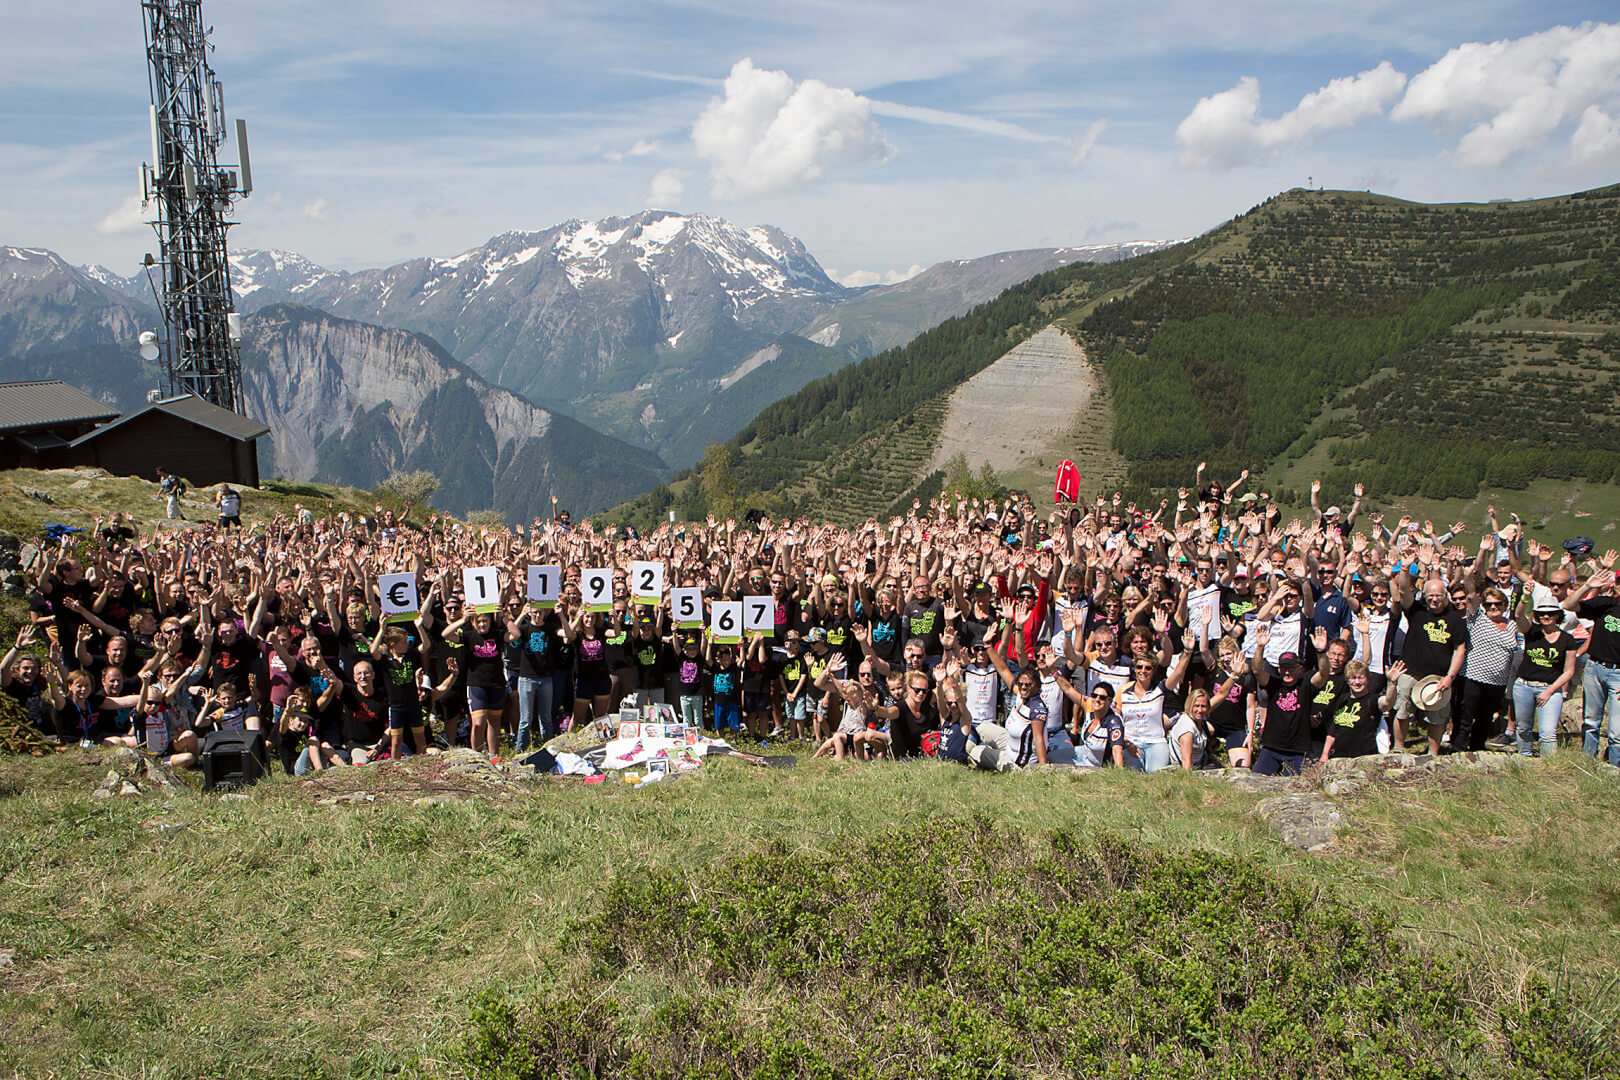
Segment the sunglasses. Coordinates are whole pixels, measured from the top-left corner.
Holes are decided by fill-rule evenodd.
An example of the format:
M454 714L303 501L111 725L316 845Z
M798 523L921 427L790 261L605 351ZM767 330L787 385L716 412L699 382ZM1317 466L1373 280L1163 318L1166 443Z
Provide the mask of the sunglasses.
M1506 607L1505 603L1498 601L1484 601L1482 606L1487 609L1502 609Z

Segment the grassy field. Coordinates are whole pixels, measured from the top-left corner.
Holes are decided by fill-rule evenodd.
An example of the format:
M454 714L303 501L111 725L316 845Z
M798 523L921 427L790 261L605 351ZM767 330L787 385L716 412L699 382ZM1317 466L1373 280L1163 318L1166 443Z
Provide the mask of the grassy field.
M99 752L0 760L0 1026L0 1077L353 1077L461 1075L455 1055L480 994L519 1000L579 969L575 925L602 908L605 886L678 868L700 879L734 858L773 847L813 855L849 853L858 843L933 831L974 814L1032 835L1063 827L1083 836L1113 833L1157 851L1216 851L1367 912L1387 913L1419 955L1461 957L1488 1012L1535 995L1533 975L1578 994L1581 1024L1610 1032L1620 1010L1613 958L1620 945L1620 779L1578 755L1486 776L1445 771L1372 786L1339 800L1346 817L1337 844L1320 856L1284 846L1251 812L1259 796L1210 778L1176 774L1000 777L946 765L850 766L804 761L795 770L762 770L730 759L653 790L548 779L506 800L448 794L403 766L383 766L365 777L376 802L321 804L326 788L278 777L233 802L187 790L178 797L96 801L89 793L107 768ZM649 1006L668 993L669 973L643 961L611 976L615 999ZM453 800L440 806L414 803L437 793Z

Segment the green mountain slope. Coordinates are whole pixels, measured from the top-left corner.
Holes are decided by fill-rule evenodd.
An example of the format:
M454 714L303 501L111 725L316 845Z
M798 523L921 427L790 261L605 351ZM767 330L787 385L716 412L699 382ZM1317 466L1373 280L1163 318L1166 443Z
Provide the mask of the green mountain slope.
M1386 495L1472 496L1482 482L1520 487L1540 476L1610 481L1620 460L1620 335L1620 186L1530 202L1427 206L1364 193L1288 191L1193 241L1116 264L1071 266L1039 275L910 342L815 382L765 410L733 439L738 498L790 508L833 500L836 517L872 514L920 484L948 392L1025 338L1055 320L1071 330L1107 375L1115 411L1112 442L1130 463L1130 488L1141 496L1189 482L1200 459L1218 469L1282 477L1292 461L1325 441L1331 462L1326 494L1336 498L1356 472Z

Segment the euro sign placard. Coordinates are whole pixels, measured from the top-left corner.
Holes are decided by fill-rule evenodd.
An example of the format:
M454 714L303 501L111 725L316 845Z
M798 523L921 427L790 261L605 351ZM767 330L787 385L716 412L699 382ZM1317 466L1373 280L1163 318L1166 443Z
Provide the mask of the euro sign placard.
M717 601L711 606L710 631L711 640L716 644L740 644L742 637L743 605L738 601Z
M665 567L663 562L634 561L631 570L631 593L633 602L640 605L657 605L663 598Z
M671 600L674 628L686 630L702 629L704 625L702 595L702 590L698 586L671 589Z
M395 573L379 576L377 580L381 608L385 622L393 623L415 621L420 609L416 578L413 573Z
M531 606L537 609L554 609L560 597L562 577L560 567L555 565L529 565L527 569L527 598Z
M498 610L500 602L500 592L497 568L492 566L468 567L463 570L463 584L466 610L473 613L493 613Z
M587 568L582 573L581 588L584 612L608 612L612 610L613 595L612 586L612 571L607 568Z

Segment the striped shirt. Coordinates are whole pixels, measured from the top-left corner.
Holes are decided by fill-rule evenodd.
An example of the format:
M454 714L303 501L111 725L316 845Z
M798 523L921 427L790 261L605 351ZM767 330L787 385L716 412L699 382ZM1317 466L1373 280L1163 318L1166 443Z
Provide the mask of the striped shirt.
M1468 648L1463 674L1474 682L1495 686L1506 686L1512 679L1514 660L1518 647L1518 633L1516 625L1510 620L1499 626L1479 607L1467 620L1469 633Z

